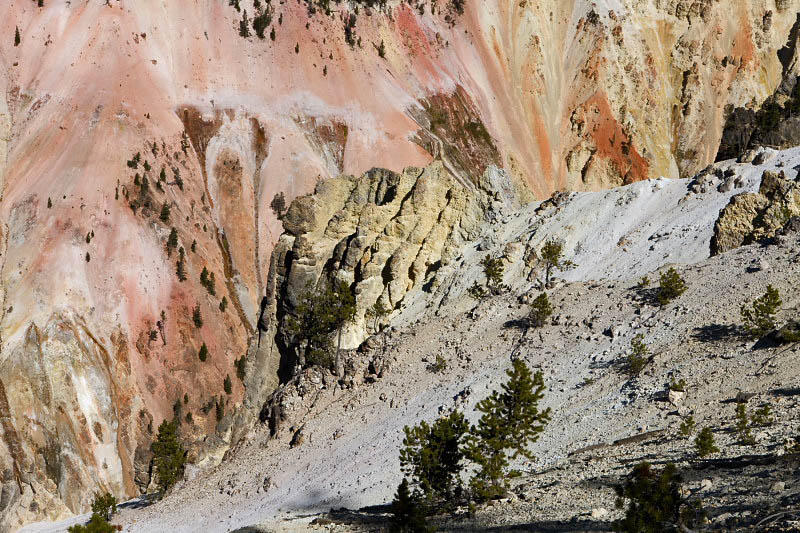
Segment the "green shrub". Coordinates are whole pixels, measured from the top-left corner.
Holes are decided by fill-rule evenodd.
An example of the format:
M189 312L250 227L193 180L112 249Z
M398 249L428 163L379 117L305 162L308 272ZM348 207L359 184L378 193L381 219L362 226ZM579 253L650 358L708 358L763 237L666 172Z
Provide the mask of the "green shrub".
M657 296L658 301L661 305L665 305L677 298L685 292L687 288L686 283L677 271L672 266L666 271L661 273L660 278L660 284Z
M776 328L775 316L782 304L778 290L768 285L765 294L755 300L750 306L743 304L740 309L740 313L744 323L744 327L749 336L755 338L759 338Z
M763 427L770 426L775 423L772 414L771 406L768 404L766 404L761 407L757 409L754 413L751 418L751 422L754 426Z
M117 499L109 492L102 494L97 493L91 507L93 515L94 513L102 517L106 520L110 520L117 511Z
M246 367L246 355L243 355L242 357L235 360L234 365L236 369L236 374L239 379L243 381L245 377Z
M528 319L529 327L538 328L543 327L552 314L553 312L553 308L546 293L542 292L539 296L537 296L531 304Z
M476 281L474 281L472 286L467 291L469 295L473 298L477 300L481 300L487 296L488 294L485 288Z
M746 411L746 407L744 402L737 402L735 410L735 427L741 443L748 445L755 445L755 439L752 434L750 428L750 421Z
M196 328L202 328L203 324L203 321L200 309L199 304L194 307L192 317L193 322Z
M199 349L198 354L199 360L204 363L207 359L209 352L207 346L205 342L203 342L200 349Z
M676 381L673 377L669 385L669 390L679 392L686 392L687 386L687 382L682 378Z
M116 529L104 518L97 514L92 514L89 522L84 525L73 525L67 529L68 533L116 533Z
M162 491L166 491L183 476L185 461L185 452L178 436L176 422L164 420L159 427L156 441L152 442L151 449L154 455L153 459L159 486Z
M405 438L400 453L400 463L403 474L411 479L412 484L430 501L443 501L460 493L460 475L464 453L461 446L469 427L464 415L457 410L446 417L440 418L430 425L424 421L413 427L404 427Z
M426 509L421 497L417 491L411 492L407 478L403 479L398 487L397 492L391 506L392 515L390 532L395 533L431 533L435 530L427 524L426 515Z
M696 423L692 415L688 415L688 416L684 418L679 427L680 434L685 437L689 437L693 431L695 427Z
M429 365L429 370L434 373L441 373L447 370L447 362L445 358L440 354L442 353L437 353L435 357L435 361Z
M614 531L629 533L661 533L669 531L685 531L703 522L704 514L699 502L691 501L684 497L681 489L682 479L674 463L669 463L660 471L655 471L649 463L643 462L636 466L623 484L615 488L617 495L616 507L623 510L626 500L628 503L624 517L614 522Z
M355 296L347 282L338 282L334 283L325 283L321 289L316 290L309 285L301 296L294 312L287 319L287 332L293 345L298 350L301 365L315 365L330 368L334 366L332 335L337 334L336 356L338 360L341 342L341 336L344 326L355 318L356 308Z
M503 260L500 258L492 258L488 253L481 262L486 280L486 288L493 294L499 294L505 290L507 290L507 286L503 284L504 266Z
M550 418L550 409L539 410L539 401L543 398L545 389L542 372L538 370L534 376L522 360L514 359L511 369L507 370L508 381L502 385L502 392L493 391L491 395L477 404L476 409L483 414L479 420L477 426L472 426L467 443L467 456L479 467L470 483L477 499L486 500L503 496L507 490L507 480L520 474L514 470L508 471L509 460L522 456L532 461L536 459L527 447L536 441Z
M649 349L643 340L645 335L641 334L637 334L631 341L631 352L627 355L624 367L624 370L627 375L633 378L638 376L642 371L648 362L650 353Z
M696 451L699 457L705 457L711 454L720 452L716 446L713 433L710 428L704 427L695 439L695 445Z

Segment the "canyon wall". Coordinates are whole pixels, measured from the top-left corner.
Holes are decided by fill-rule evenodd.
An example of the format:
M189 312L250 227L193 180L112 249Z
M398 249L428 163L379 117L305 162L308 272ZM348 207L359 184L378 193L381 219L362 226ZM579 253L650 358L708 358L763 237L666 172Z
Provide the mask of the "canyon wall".
M797 0L548 0L469 0L462 15L441 1L433 14L429 3L392 1L382 10L336 3L333 12L309 14L306 1L259 2L272 16L263 37L239 35L244 9L256 16L251 0L240 0L242 12L220 0L75 2L12 0L0 7L0 268L0 483L0 521L6 529L25 521L57 518L86 508L94 490L110 490L122 498L136 495L151 484L149 446L159 422L177 415L196 464L219 456L231 442L243 434L260 400L278 382L273 297L283 275L271 252L284 230L271 202L281 192L288 202L340 174L360 175L375 167L390 169L381 179L409 181L403 168L433 166L447 175L447 190L479 189L486 175L507 176L500 194L523 202L562 190L596 190L647 178L689 176L715 159L728 107L759 106L795 65L782 63L778 51L795 49ZM436 248L380 292L394 306L411 283L426 279L430 267L449 256ZM332 246L348 230L334 221L325 234ZM464 213L451 213L440 229L449 232ZM227 376L234 382L230 395L222 390Z

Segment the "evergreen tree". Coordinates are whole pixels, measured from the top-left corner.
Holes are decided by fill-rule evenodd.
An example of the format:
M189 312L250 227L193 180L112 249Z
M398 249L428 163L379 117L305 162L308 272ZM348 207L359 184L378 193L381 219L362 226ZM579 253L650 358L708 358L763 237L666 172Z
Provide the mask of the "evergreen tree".
M243 355L242 357L235 360L234 365L236 369L236 374L239 379L243 381L245 377L246 366L246 355Z
M519 476L517 471L507 471L509 461L521 456L530 460L536 459L527 447L537 440L550 418L550 408L539 411L538 402L543 398L545 389L542 372L538 370L534 376L523 360L515 359L507 373L509 380L501 386L502 392L495 391L487 398L478 403L477 410L483 413L477 425L472 427L467 446L467 456L480 467L470 483L479 499L490 499L502 496L507 491L506 478Z
M661 273L660 278L660 284L657 296L658 301L661 305L665 305L681 295L685 292L687 287L685 282L678 272L671 266L667 271Z
M93 514L97 514L106 520L110 520L117 510L117 500L111 493L107 492L103 494L96 494L91 508Z
M415 486L431 501L445 501L460 493L460 473L464 456L462 444L470 427L462 413L455 411L446 417L438 419L431 425L424 421L414 427L404 427L405 438L400 453L400 462L403 473L410 477Z
M159 216L160 220L164 223L168 223L169 222L170 214L170 207L167 202L164 202L162 206L161 211Z
M390 531L394 533L430 533L435 530L427 524L425 510L419 494L410 492L408 481L404 478L398 487L396 495L391 507L392 511L392 523Z
M244 10L242 19L239 24L239 35L244 38L250 37L249 21L248 19L247 10Z
M196 328L202 328L203 324L203 321L201 313L199 304L194 307L192 316L193 322Z
M227 298L224 295L219 304L219 308L221 312L225 312L228 304Z
M624 484L615 488L618 496L616 504L619 509L623 509L626 499L629 503L623 519L617 520L614 524L615 531L626 533L661 533L669 531L685 531L699 523L703 517L703 512L698 503L691 502L682 496L681 485L682 479L673 463L669 463L659 472L654 471L649 463L643 462L635 467Z
M226 375L225 380L224 378L223 386L225 393L229 395L232 394L232 383L229 375Z
M695 439L695 447L699 457L704 457L711 454L719 452L719 450L716 446L713 434L710 428L704 427Z
M255 32L259 39L265 39L265 31L267 27L271 24L272 18L272 11L268 9L262 12L253 18L253 28Z
M176 274L180 282L186 281L187 277L185 265L185 252L182 246L179 250L179 258L176 264Z
M183 474L185 459L185 451L179 439L177 431L177 422L164 420L159 426L156 441L152 442L151 449L154 455L153 460L157 475L158 483L162 491L168 490Z
M488 253L481 262L487 280L486 283L487 287L492 294L500 294L503 290L507 288L503 283L503 279L504 269L503 260L499 258L492 258Z
M281 219L285 212L287 207L284 193L279 191L273 198L270 204L272 210L278 219Z
M170 256L172 251L177 247L178 243L178 233L175 227L172 227L168 238L166 248L167 248L168 256Z
M539 328L544 326L548 318L552 315L553 309L548 297L546 293L543 292L532 302L528 319L529 325L534 328Z
M754 338L759 338L776 328L775 315L782 305L782 301L778 290L769 285L765 293L754 301L750 308L744 303L740 309L740 313L745 324L745 329L750 336Z
M547 240L544 245L541 252L541 259L545 265L545 285L549 284L551 280L551 275L554 270L566 270L575 266L572 262L563 258L563 244L554 240Z
M338 373L340 369L340 347L342 331L345 325L353 319L356 311L355 296L347 283L339 282L336 283L325 283L321 289L315 290L309 285L301 296L297 306L287 321L287 330L299 352L301 366L308 364L331 367L335 364ZM336 360L330 355L333 350L331 336L337 332Z
M116 528L110 524L105 518L97 514L92 514L90 520L87 524L83 525L78 524L71 526L67 529L68 533L116 533Z
M15 29L14 46L17 47L21 43L21 39L19 29L17 26Z
M199 351L198 350L198 354L199 360L204 363L207 359L209 352L207 346L205 342L203 342Z

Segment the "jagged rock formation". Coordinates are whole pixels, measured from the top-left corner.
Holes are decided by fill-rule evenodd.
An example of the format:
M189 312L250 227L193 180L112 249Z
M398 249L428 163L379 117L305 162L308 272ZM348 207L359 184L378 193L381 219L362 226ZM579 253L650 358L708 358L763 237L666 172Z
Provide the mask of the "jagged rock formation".
M800 215L800 187L796 177L794 180L788 179L783 171L768 170L763 173L758 193L744 193L733 196L727 206L722 210L714 227L714 235L711 241L711 254L715 255L764 238L772 237L793 217Z
M435 284L437 271L450 270L463 245L477 236L489 204L500 191L496 185L507 176L495 169L488 170L476 188L465 188L440 162L422 169L411 167L398 174L387 170L374 169L361 177L344 176L322 182L313 194L295 199L282 221L287 232L279 239L273 253L273 262L279 266L277 283L280 288L278 315L284 322L291 314L301 294L310 286L317 286L321 278L346 281L356 296L356 317L344 333L342 347L350 349L358 347L374 327L367 313L377 302L390 312L400 308L409 292L424 289L430 291Z
M690 176L714 160L728 106L763 101L779 85L785 68L777 53L789 40L800 0L722 2L677 0L571 1L468 0L463 16L391 0L385 10L351 7L341 2L333 15L309 14L307 2L268 2L272 23L263 39L238 35L243 14L224 1L56 2L3 2L0 50L0 378L6 393L0 461L5 498L0 498L1 527L85 510L95 489L109 489L121 498L137 495L150 481L148 450L153 428L165 417L193 415L181 430L200 466L212 465L237 438L245 434L277 379L278 355L271 340L279 325L273 296L284 284L270 258L283 227L269 206L277 192L292 200L340 173L360 175L376 166L398 171L442 161L454 198L465 198L499 167L508 176L498 200L544 198L557 190L593 190L649 178ZM375 239L398 266L389 283L351 271L363 286L363 303L377 297L409 305L397 315L411 320L427 300L416 297L431 275L427 269L452 257L448 247L418 242L419 261L389 247L412 232L398 223L388 236ZM221 421L210 407L223 396L221 382L246 353L245 381L235 380ZM478 219L470 212L450 214L430 229L441 232ZM204 267L216 277L214 295L198 281ZM341 247L359 261L367 256L356 240ZM346 235L331 227L325 242L334 249ZM203 342L211 354L205 364L196 357ZM196 328L191 315L199 305L204 325ZM181 247L186 282L176 276ZM254 17L253 1L239 1ZM508 257L527 247L517 242ZM442 199L426 195L436 209Z

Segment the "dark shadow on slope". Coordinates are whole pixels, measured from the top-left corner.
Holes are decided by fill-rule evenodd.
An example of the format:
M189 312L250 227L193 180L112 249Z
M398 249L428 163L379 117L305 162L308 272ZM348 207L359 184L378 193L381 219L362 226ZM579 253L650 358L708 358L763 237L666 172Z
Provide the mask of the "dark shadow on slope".
M738 326L725 324L710 324L693 329L692 338L701 342L709 342L711 343L723 341L739 337L741 335L741 331Z

